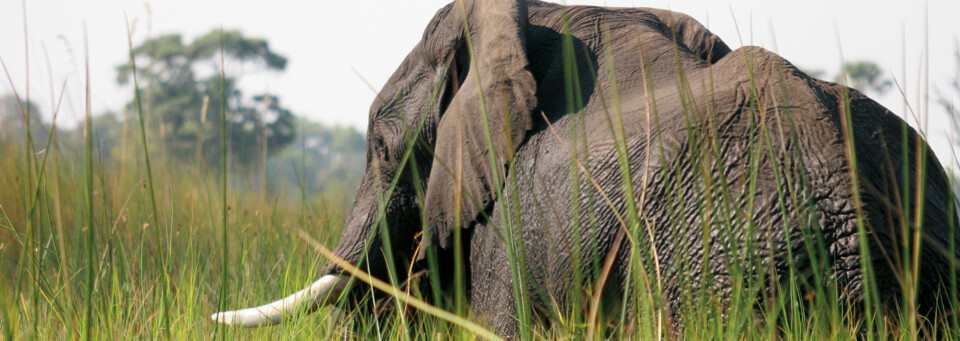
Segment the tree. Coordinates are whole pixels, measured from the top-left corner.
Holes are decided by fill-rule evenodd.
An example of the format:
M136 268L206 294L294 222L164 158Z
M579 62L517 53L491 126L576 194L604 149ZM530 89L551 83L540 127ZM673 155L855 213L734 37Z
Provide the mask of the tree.
M364 134L351 127L336 127L328 126L302 118L298 118L296 124L299 135L293 144L267 162L267 172L273 175L267 179L267 186L279 194L284 194L298 200L301 194L299 190L290 191L289 189L301 189L307 193L318 194L325 198L327 204L339 210L348 210L365 169L366 151Z
M844 63L844 69L840 74L836 76L835 81L839 83L843 83L843 78L846 74L847 85L862 91L871 91L878 95L882 95L892 87L892 82L882 75L880 67L876 63L869 61L862 60Z
M29 111L30 123L30 133L34 148L37 152L44 147L48 139L50 126L42 121L39 108L32 102L23 102L12 95L0 96L0 140L4 143L11 143L15 141L24 145L26 141L26 123L23 116Z
M272 51L266 40L246 37L240 32L214 30L185 45L180 34L169 34L149 39L134 48L133 52L138 61L136 70L143 100L144 112L151 124L159 126L159 137L168 151L174 155L186 158L202 155L214 157L220 154L220 130L221 94L225 94L228 150L233 159L245 164L258 160L263 151L273 152L294 140L293 114L281 106L278 97L266 94L245 100L236 85L240 76L234 74L224 75L224 88L221 87L219 63L222 42L224 57L229 64L242 64L241 69L272 71L284 71L287 62L286 58ZM129 63L117 66L117 82L122 85L130 82L132 67ZM130 102L127 107L129 113L136 113L136 102Z

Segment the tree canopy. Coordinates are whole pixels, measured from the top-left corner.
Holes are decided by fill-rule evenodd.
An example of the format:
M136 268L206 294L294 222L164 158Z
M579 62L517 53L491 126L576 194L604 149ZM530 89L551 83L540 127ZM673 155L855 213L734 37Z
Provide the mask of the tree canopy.
M284 71L288 60L271 49L267 41L263 39L246 37L239 31L212 30L186 44L180 34L167 34L148 39L132 49L137 61L137 79L141 89L144 113L151 125L159 125L159 137L167 151L176 156L191 157L195 155L216 156L220 153L220 125L221 99L225 94L228 150L233 159L243 164L259 159L263 152L272 153L294 140L294 118L290 110L282 107L278 96L263 93L246 99L237 85L240 75L226 73L222 88L219 65L221 48L227 64L241 64L243 69ZM130 84L133 67L129 62L116 67L118 84ZM137 113L136 102L127 104L127 113Z
M39 150L44 146L49 136L49 132L50 126L44 122L41 118L40 110L35 103L18 100L13 94L0 97L0 141L7 143L15 142L20 143L26 143L26 123L24 119L25 115L29 115L31 139L33 143L33 147Z
M843 77L846 76L848 86L864 91L871 91L878 95L882 95L892 87L892 83L887 77L883 76L881 68L875 63L870 61L861 60L859 61L846 62L841 73L836 76L835 82L842 83Z

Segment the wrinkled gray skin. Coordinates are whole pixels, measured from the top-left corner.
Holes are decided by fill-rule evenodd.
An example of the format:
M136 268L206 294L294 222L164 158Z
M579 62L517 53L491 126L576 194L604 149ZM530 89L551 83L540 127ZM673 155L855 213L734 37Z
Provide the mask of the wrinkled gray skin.
M783 58L760 47L745 47L735 51L689 16L664 10L575 6L566 8L576 58L577 90L567 96L564 69L562 6L548 3L499 0L451 4L439 10L427 27L422 39L391 77L370 109L367 168L335 253L381 278L387 278L381 235L374 229L379 195L400 172L397 185L383 211L399 270L416 260L415 268L426 269L425 251L415 256L416 235L426 217L425 248L440 255L441 278L450 278L454 231L461 228L469 272L469 296L475 316L496 332L512 336L517 330L507 247L500 235L504 208L507 216L520 216L531 301L541 313L569 301L578 288L592 286L599 271L590 262L618 252L604 292L608 306L623 293L631 245L627 240L614 250L622 227L583 170L571 178L570 132L577 134L579 159L624 217L628 200L609 119L616 124L613 77L615 73L635 201L641 202L642 218L652 230L667 305L675 312L683 306L681 282L697 291L706 285L728 300L732 278L723 259L754 259L758 265L747 276L773 276L782 284L793 279L805 291L814 287L808 248L823 248L827 259L820 259L843 300L856 304L864 300L856 203L848 150L855 150L862 214L881 299L895 307L901 292L895 273L900 268L901 220L894 205L901 201L904 121L856 90L808 77ZM929 245L945 245L956 220L943 169L925 144L926 156L919 303L921 309L930 309L952 272L950 258ZM739 207L703 207L704 169L712 182L729 184L715 202L737 202ZM918 133L907 128L911 203L915 200ZM495 173L517 178L517 198L497 198ZM477 90L482 90L497 168L493 169ZM845 144L842 114L849 105L854 146ZM403 154L421 122L420 139L409 162L402 164ZM752 212L748 212L750 166L758 166ZM572 256L578 239L583 267L581 276L575 279ZM460 226L456 226L456 179L463 185ZM477 59L471 60L464 31L464 12ZM802 234L820 235L821 245L806 245ZM799 274L792 279L788 272L788 247ZM509 153L514 152L516 168L507 169ZM329 264L324 273L339 274L341 269ZM575 219L585 227L574 236ZM720 157L709 157L708 146ZM417 185L425 194L418 200ZM706 252L711 264L702 263Z

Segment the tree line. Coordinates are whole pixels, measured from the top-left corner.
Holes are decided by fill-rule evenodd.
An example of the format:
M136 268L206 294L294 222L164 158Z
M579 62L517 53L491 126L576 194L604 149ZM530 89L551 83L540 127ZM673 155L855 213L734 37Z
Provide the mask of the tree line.
M133 48L136 70L130 62L116 66L116 83L131 86L135 76L140 93L151 154L158 154L166 162L207 167L210 171L219 165L222 143L221 124L225 125L228 165L239 177L257 181L256 173L270 172L271 176L261 180L272 188L303 188L308 191L324 191L335 185L337 192L353 193L363 170L365 150L363 133L348 127L329 127L297 116L282 103L282 93L247 93L238 86L242 74L231 72L222 73L220 67L221 47L226 64L245 72L284 72L288 59L272 50L267 40L245 36L240 30L222 31L218 29L186 42L180 34L167 34L149 38ZM94 115L92 123L98 155L108 163L126 145L139 145L138 129L140 107L134 98L119 112L107 112ZM0 143L23 143L26 139L25 116L29 114L30 134L36 151L42 151L50 134L50 123L42 120L41 112L36 104L8 95L0 97ZM82 141L82 126L56 129L56 139L63 145L80 146L66 141Z

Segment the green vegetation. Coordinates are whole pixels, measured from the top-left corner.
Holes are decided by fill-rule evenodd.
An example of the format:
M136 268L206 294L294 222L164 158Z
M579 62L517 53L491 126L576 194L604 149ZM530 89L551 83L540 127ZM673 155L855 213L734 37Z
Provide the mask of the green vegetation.
M399 288L410 296L369 309L366 301L357 309L328 307L315 314L301 314L278 326L258 329L225 328L208 320L217 307L238 307L265 302L296 290L316 278L324 258L296 232L302 230L322 245L334 246L363 166L363 139L357 132L289 119L282 141L252 137L236 138L243 130L226 104L236 98L235 81L220 73L198 82L191 63L201 60L217 64L220 41L232 57L244 61L246 46L239 34L216 32L185 46L176 35L158 37L132 50L146 62L122 67L120 75L138 73L144 101L129 106L131 115L87 117L84 127L73 132L50 128L36 119L36 108L13 96L3 104L18 103L16 111L4 110L3 122L25 117L0 134L0 216L0 289L0 330L6 339L283 339L445 339L452 336L472 336L461 317L472 318L459 299L436 299L415 285ZM622 299L633 303L638 318L628 321L623 312L597 309L592 286L572 295L579 303L551 318L551 330L536 323L526 287L515 287L524 337L556 339L667 339L673 331L672 316L682 316L687 326L682 336L688 339L855 339L863 330L867 339L908 339L923 335L934 338L960 338L957 316L939 324L920 320L915 314L883 315L874 300L863 318L854 316L839 301L837 288L798 283L768 293L766 274L754 270L761 261L755 245L742 245L738 252L749 257L723 259L734 276L733 287L693 291L693 283L685 283L687 305L671 308L662 299L659 269L650 235L635 202L621 218L628 235L619 242L631 244L630 289ZM712 177L719 148L715 131L701 121L689 132L700 143L680 161L694 165L696 179L670 178L666 186L681 191L681 181L695 181L698 203L704 208L703 227L726 233L752 224L724 218L737 203L722 195L734 186L753 186L761 169L754 167L743 184L727 183ZM623 123L617 105L608 112L626 188L637 176L624 159ZM575 128L567 134L552 132L572 149L571 182L591 158ZM770 139L785 138L780 128L757 124L751 158L773 157ZM461 315L453 318L447 312L414 313L420 299ZM793 188L779 200L801 200L802 179L785 179ZM504 173L501 197L516 195L516 179ZM268 65L282 69L283 57L270 54L259 56ZM506 209L504 220L518 237L515 213ZM808 251L815 263L824 251L811 241ZM512 261L518 262L523 243L512 240ZM719 302L714 292L730 289L730 302ZM595 192L589 205L605 205L602 192ZM815 289L815 295L797 296L798 288ZM145 112L157 113L158 120L140 120ZM681 196L664 198L664 203L676 205ZM567 91L575 94L577 82L569 80ZM818 267L809 276L825 276ZM691 110L690 120L702 119ZM530 276L519 270L513 276ZM802 238L815 241L813 233Z
M253 96L254 107L219 105L223 102L241 100L239 90L233 88L236 78L226 77L221 84L219 71L200 81L193 71L204 63L219 65L220 31L215 31L185 47L175 34L150 40L133 50L139 64L119 67L121 81L136 84L141 91L122 116L110 112L86 118L77 128L64 129L42 121L38 106L17 94L0 98L0 162L0 233L0 285L8 294L0 298L0 330L6 339L117 339L156 338L191 339L212 337L218 327L209 321L209 314L216 310L223 252L227 249L229 292L224 297L224 305L248 304L250 298L274 297L278 291L292 291L316 276L319 255L290 234L301 227L326 245L334 243L364 167L364 135L351 128L328 127L293 116L273 95ZM266 41L244 38L237 32L224 32L225 49L234 63L257 59L273 68L282 69L286 59L266 51ZM322 314L296 328L296 323L281 336L328 336ZM229 248L222 247L220 213L226 211ZM225 208L220 197L224 183L229 187ZM229 161L224 178L219 161L223 155ZM280 330L263 329L261 336L274 335ZM221 122L229 142L222 145ZM155 118L139 124L147 111ZM250 121L257 123L254 130L242 129ZM244 331L231 329L225 335L230 337ZM139 79L128 78L134 69ZM262 116L275 114L269 122Z
M49 126L42 121L39 109L34 102L18 103L17 97L10 95L0 96L0 139L21 144L25 143L26 139L26 122L30 121L30 133L34 142L33 148L39 150L43 148L43 142L47 140L49 132ZM27 115L29 113L29 120L25 120L23 115ZM22 115L20 105L24 106Z
M146 116L156 120L151 126L159 129L159 139L172 155L187 159L197 157L216 158L220 152L219 126L216 118L221 111L221 102L226 103L228 147L241 166L259 161L256 156L263 154L262 149L271 152L278 151L293 141L295 133L295 119L289 110L281 106L277 97L270 94L258 94L248 101L237 87L238 74L225 75L223 84L218 70L221 38L219 30L214 30L185 45L179 34L169 34L149 39L132 49L138 60L137 77L142 89L143 106ZM286 58L273 52L265 40L245 37L238 31L225 31L222 36L224 56L230 64L248 72L263 70L283 71L286 66ZM117 66L117 83L130 84L133 67L131 63ZM136 103L128 103L128 112L137 113ZM223 102L219 100L221 92L227 95Z

